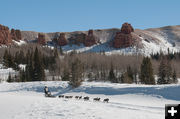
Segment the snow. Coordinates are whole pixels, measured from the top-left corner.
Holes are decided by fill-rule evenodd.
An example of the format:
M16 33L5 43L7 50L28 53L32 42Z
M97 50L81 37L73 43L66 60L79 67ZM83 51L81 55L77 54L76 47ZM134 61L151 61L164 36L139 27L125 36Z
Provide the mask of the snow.
M22 40L19 40L19 42L14 40L13 41L14 43L20 46L24 44L26 44L26 42Z
M11 68L4 69L1 63L0 65L0 83L2 81L6 81L8 78L9 74L11 74L11 76L14 76L17 72Z
M97 44L89 47L86 47L82 44L79 45L81 46L75 45L69 46L71 45L62 46L63 51L65 51L67 53L71 52L75 50L77 52L95 52L99 53L103 52L108 55L115 54L122 54L131 55L135 53L136 53L136 49L135 47L121 48L117 49L109 46L109 42L105 42L101 44Z
M156 53L161 51L166 54L168 53L168 49L169 47L169 51L173 53L175 52L179 52L180 50L180 48L176 46L177 47L173 47L173 44L171 43L170 42L167 35L164 33L162 32L158 33L149 31L145 33L147 34L154 37L155 39L156 37L159 41L159 43L158 44L154 42L150 41L152 42L146 42L141 36L142 42L142 43L144 47L142 50L145 52L146 52L146 54Z
M180 88L180 84L172 85L154 85L156 86L148 85L122 84L109 83L101 82L84 82L79 88L73 89L69 87L67 82L59 81L48 81L46 82L37 82L15 83L0 83L0 118L3 119L120 119L118 118L127 119L164 119L164 110L165 104L173 104L180 103L180 94L179 92ZM63 95L82 96L90 96L90 101L76 100L75 98L71 99L58 98L45 98L43 92L44 86L48 86L53 95L57 96L63 94ZM100 97L102 101L98 102L94 102L92 98ZM103 103L102 100L106 98L110 98L110 103Z
M20 69L25 70L26 66L25 64L19 64Z

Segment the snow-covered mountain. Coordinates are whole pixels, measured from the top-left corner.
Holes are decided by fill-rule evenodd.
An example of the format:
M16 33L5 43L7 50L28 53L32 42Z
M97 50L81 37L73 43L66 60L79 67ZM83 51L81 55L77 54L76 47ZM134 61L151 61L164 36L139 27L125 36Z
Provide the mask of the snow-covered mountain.
M170 53L171 52L180 52L180 26L167 26L165 27L157 28L141 30L139 29L135 29L132 33L133 38L135 38L137 42L133 47L123 48L113 48L112 45L116 32L120 31L121 30L117 28L111 29L102 29L94 30L93 32L95 37L98 39L99 43L96 44L90 47L86 47L82 44L78 45L67 45L62 47L63 50L67 52L74 50L81 52L104 52L108 54L129 54L138 53L146 55L159 52L161 51L165 53L167 53L169 48ZM23 39L27 41L31 41L35 40L38 36L38 32L26 31L21 31ZM60 35L60 31L55 33L44 33L47 41L52 41L54 37L56 37ZM65 35L67 39L74 35L75 34L85 33L86 35L89 31L77 31L75 32L65 32Z

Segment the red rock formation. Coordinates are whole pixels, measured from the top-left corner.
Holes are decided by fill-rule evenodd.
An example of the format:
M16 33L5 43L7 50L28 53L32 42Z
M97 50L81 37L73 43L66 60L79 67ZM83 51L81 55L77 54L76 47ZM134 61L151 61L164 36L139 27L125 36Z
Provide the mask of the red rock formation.
M60 33L60 35L58 39L57 38L58 45L62 46L67 45L67 39L65 37L65 33Z
M38 34L37 42L42 45L45 45L46 43L45 35L41 33Z
M84 42L86 38L86 34L82 33L78 34L75 34L71 36L68 40L71 44L81 45L80 44L80 43L84 43Z
M132 24L124 23L121 28L121 32L125 34L131 34L129 33L134 32L134 30L132 26L130 25Z
M3 45L7 45L12 42L11 37L11 35L8 27L4 26L0 24L0 45L5 44Z
M88 33L88 34L85 39L84 44L85 46L89 46L88 47L93 45L96 44L96 40L93 34L93 30L89 30Z
M22 39L20 30L17 30L11 29L11 36L13 40L18 41Z
M122 48L129 47L133 45L133 38L131 34L131 32L135 31L134 30L133 27L129 24L127 23L125 23L122 25L121 32L117 32L115 38L114 37L113 47L118 48Z

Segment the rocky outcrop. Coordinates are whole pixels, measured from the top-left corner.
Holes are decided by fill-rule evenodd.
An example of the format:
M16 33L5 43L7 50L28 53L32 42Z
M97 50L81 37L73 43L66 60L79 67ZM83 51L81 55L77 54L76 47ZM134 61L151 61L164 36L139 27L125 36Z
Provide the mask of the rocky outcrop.
M21 31L19 30L11 29L11 38L16 41L18 41L22 39L21 35Z
M38 35L37 42L42 45L45 45L46 43L46 41L45 34L39 33Z
M84 42L86 38L86 34L84 33L81 33L77 34L73 34L68 40L70 44L73 44L80 45L80 43L84 43Z
M131 34L129 33L134 32L134 30L132 26L130 25L132 24L124 23L121 28L121 32L125 34Z
M118 48L122 48L129 47L133 45L133 38L131 34L131 32L134 32L134 30L132 26L130 25L132 24L124 23L121 28L121 31L120 32L116 32L116 33L113 43L113 47Z
M88 47L93 45L96 44L96 40L94 35L93 34L93 30L90 30L89 29L88 34L85 39L84 44L84 45Z
M11 37L11 35L8 27L4 26L0 24L0 45L3 45L1 44L6 45L7 45L11 43L12 42Z
M65 37L65 33L60 33L60 35L57 39L57 43L60 47L61 46L67 45L67 39Z

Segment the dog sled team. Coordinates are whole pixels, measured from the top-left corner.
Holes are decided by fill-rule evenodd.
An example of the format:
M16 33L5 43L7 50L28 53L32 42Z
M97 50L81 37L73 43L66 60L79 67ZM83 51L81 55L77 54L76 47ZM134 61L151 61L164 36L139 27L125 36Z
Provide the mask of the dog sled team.
M56 97L52 95L47 86L46 85L44 89L45 97ZM87 96L85 97L79 96L75 96L75 99L80 99L78 100L83 99L85 101L91 100L89 99L91 98ZM70 96L60 95L57 97L62 98L70 99L74 97L72 96ZM93 98L93 101L100 101L101 99L97 97L98 98ZM102 101L108 103L109 101L109 99L107 98Z

